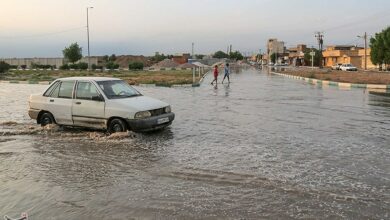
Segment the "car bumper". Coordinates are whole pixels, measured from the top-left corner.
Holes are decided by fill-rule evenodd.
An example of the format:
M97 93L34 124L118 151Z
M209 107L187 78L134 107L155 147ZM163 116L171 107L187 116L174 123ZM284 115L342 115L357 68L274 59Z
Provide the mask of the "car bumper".
M35 121L38 117L40 110L36 109L31 109L31 107L28 111L28 114L31 119L35 119Z
M161 129L170 125L174 119L176 114L172 113L167 113L161 115L147 118L143 119L128 119L127 122L130 129L130 130L143 132L156 130Z

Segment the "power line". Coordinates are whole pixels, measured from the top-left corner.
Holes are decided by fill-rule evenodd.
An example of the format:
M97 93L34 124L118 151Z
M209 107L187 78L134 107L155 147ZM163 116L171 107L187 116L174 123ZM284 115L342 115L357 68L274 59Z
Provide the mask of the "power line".
M15 39L32 38L36 38L49 36L56 35L64 33L69 32L86 28L85 26L81 27L80 27L69 29L64 30L55 32L48 33L42 34L33 35L17 36L0 36L0 39Z

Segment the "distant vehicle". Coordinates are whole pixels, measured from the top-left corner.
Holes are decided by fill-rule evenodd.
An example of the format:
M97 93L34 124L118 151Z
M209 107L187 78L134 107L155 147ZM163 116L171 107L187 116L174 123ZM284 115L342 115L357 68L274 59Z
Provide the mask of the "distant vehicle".
M340 70L345 71L357 71L357 68L351 64L344 64L340 66Z
M95 128L102 129L106 129L111 133L122 132L129 130L142 132L162 129L170 125L174 119L175 115L171 111L170 105L161 101L145 96L144 96L126 82L122 80L114 78L98 77L72 77L58 79L52 83L50 87L42 94L34 94L29 97L29 109L28 113L31 119L35 119L40 125L54 124Z
M340 70L340 67L344 64L338 63L330 68L334 69L332 70Z

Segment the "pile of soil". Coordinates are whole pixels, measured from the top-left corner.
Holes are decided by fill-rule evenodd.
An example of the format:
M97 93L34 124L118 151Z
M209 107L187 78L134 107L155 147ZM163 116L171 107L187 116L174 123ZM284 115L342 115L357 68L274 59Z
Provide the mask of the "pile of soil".
M192 68L196 67L196 65L188 63L185 63L180 65L179 64L178 68Z
M179 66L180 64L173 61L169 59L166 59L158 63L153 65L152 68L157 68L155 69L164 68L175 68Z
M119 64L121 68L128 68L130 62L141 62L143 63L145 67L151 66L152 64L151 60L146 57L142 56L126 55L121 55L116 57L115 63Z

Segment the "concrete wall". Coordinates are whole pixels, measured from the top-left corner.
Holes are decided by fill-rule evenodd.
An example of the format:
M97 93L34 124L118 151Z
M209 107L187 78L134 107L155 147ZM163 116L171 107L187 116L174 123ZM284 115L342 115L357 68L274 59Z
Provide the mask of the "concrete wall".
M65 63L64 58L0 58L0 61L3 61L11 65L17 65L19 68L22 64L27 66L27 68L31 68L32 63L44 65L52 65L56 66L58 68L64 64ZM96 64L97 66L98 61L98 57L90 57L91 65ZM88 59L87 57L83 57L79 62L83 62L88 63Z

